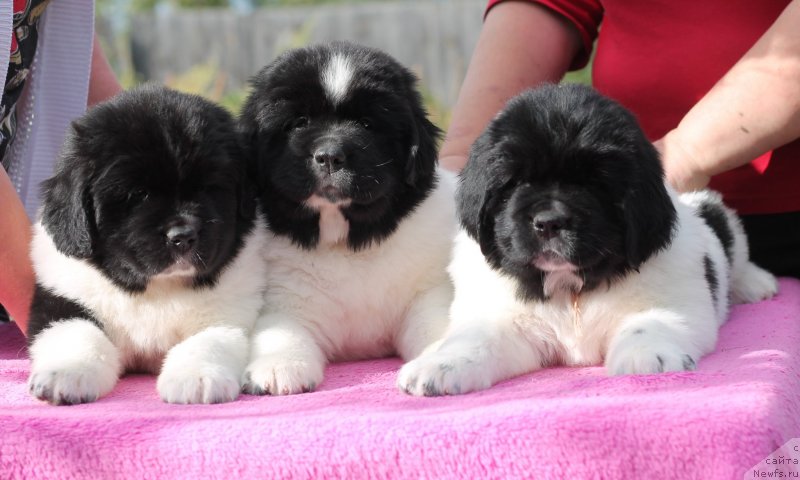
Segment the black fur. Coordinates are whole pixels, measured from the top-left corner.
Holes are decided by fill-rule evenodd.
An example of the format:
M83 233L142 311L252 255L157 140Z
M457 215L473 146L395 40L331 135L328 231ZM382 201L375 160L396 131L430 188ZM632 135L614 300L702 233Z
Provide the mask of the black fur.
M287 236L296 244L306 249L314 248L319 242L319 213L305 206L304 202L315 194L334 200L351 200L351 205L340 208L350 227L347 242L350 249L358 250L389 236L403 218L425 199L435 185L436 145L440 132L427 118L413 74L386 54L376 50L347 43L335 43L293 50L282 55L252 78L253 91L245 103L240 120L259 185L259 191L271 229L278 234ZM341 102L335 102L327 96L321 80L323 73L333 55L340 55L348 60L353 69L352 79ZM327 144L339 148L346 158L342 168L334 172L320 172L314 163L313 153Z
M732 250L734 239L734 235L732 231L727 217L722 206L716 203L708 202L700 205L697 212L704 220L707 225L711 228L719 239L723 247L724 251L729 263L732 261Z
M588 87L573 85L547 85L516 96L489 125L472 147L469 160L461 175L457 203L461 225L477 241L491 266L519 279L519 296L524 299L544 299L543 272L532 264L539 259L566 261L578 267L576 274L584 280L583 290L591 289L638 269L643 262L670 244L676 221L676 212L664 184L663 172L657 152L641 130L632 114L615 102L602 96ZM556 235L549 240L537 233L538 219L554 212L560 214Z
M117 286L131 293L143 291L152 277L182 258L194 265L198 273L194 281L195 286L213 285L222 270L240 249L245 234L253 228L255 213L255 192L248 179L244 153L233 118L223 109L199 97L180 93L158 86L144 86L121 94L95 107L72 124L53 177L43 183L43 207L41 221L61 253L86 260L95 266ZM178 251L168 245L167 229L188 221L197 227L197 239L190 249Z
M32 342L37 334L48 326L55 320L80 318L91 321L102 329L102 327L92 313L79 304L71 300L56 294L45 288L37 284L35 288L27 329L27 337L29 344Z
M718 281L713 260L707 255L704 258L704 264L705 278L711 294L713 302L716 307L717 302L718 292L719 288Z

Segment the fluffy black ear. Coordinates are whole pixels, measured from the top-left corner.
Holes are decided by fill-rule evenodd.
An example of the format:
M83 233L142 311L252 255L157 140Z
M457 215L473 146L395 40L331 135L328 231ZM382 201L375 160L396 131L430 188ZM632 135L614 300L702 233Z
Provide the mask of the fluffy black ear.
M233 152L238 165L239 176L237 193L239 197L238 210L239 217L243 219L251 219L255 217L256 200L257 196L256 192L254 163L251 158L247 153L248 150L242 141L242 144L237 144Z
M412 108L413 121L414 125L411 134L411 146L409 150L409 155L406 167L406 182L412 186L416 185L417 180L421 178L431 178L436 168L438 151L437 144L442 132L428 119L425 111L420 104Z
M514 186L516 182L514 174L492 148L494 143L490 134L487 130L476 140L471 149L469 159L460 175L456 196L457 211L461 225L472 238L478 242L485 257L494 265L499 265L500 259L495 238L495 217L502 207L506 191Z
M263 112L268 111L269 107L260 103L258 92L259 84L254 80L254 87L253 91L246 100L243 106L237 122L240 137L246 162L247 174L251 180L250 184L254 190L256 197L261 197L267 184L267 175L265 171L266 166L262 160L262 156L272 134L262 124L264 119L259 119L259 115L263 115Z
M639 174L633 176L637 181L631 184L621 206L623 211L626 229L625 239L628 262L631 268L637 269L647 259L670 244L673 236L677 214L664 182L664 174L657 151L648 141L643 138L638 150L644 157L633 163L639 167Z
M90 177L89 166L74 154L71 145L74 140L71 134L67 139L55 175L42 183L43 200L41 222L51 236L58 250L66 255L87 259L93 252L93 245L96 232L93 201L90 189Z

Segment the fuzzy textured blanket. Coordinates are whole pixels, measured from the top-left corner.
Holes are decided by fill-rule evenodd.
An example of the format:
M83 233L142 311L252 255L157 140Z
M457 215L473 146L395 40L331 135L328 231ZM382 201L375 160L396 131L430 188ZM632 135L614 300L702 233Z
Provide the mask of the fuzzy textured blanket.
M696 372L645 376L607 377L603 368L550 368L502 383L487 391L453 398L412 398L393 386L400 361L395 359L332 365L318 392L286 397L243 396L233 404L181 406L162 404L156 393L154 376L125 376L112 394L93 404L54 408L28 396L26 382L29 366L22 336L13 325L0 325L0 479L150 478L438 478L738 478L781 445L800 434L800 281L783 279L779 296L768 302L737 307L723 329L716 352L702 359Z

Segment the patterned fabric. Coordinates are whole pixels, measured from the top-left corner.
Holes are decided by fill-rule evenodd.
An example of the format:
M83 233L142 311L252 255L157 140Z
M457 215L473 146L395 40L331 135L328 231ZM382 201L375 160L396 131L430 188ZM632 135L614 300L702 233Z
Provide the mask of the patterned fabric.
M14 137L17 122L16 113L16 104L22 92L26 80L30 72L30 68L36 49L38 36L37 27L42 14L50 0L14 0L13 29L8 70L5 82L5 86L0 104L0 157L3 166L7 171L9 167L5 154L8 145Z

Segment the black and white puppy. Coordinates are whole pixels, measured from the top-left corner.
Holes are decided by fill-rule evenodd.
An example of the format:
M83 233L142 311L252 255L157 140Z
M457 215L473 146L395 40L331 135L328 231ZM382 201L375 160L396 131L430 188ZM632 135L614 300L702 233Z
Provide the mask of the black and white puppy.
M261 255L265 239L264 223L257 212L254 188L248 183L245 158L234 120L225 110L199 98L151 85L123 93L92 109L72 124L53 177L43 183L43 205L34 232L32 255L37 281L28 331L32 364L28 387L33 395L54 404L88 403L110 392L124 371L158 372L157 390L164 401L172 403L213 403L234 400L240 391L240 379L248 358L248 337L263 300L264 270Z
M449 270L456 288L449 329L439 348L402 367L399 387L415 395L457 394L486 388L501 380L553 364L592 365L604 362L610 374L641 374L694 369L699 358L713 349L720 326L727 318L731 293L734 301L756 301L770 297L778 291L775 277L749 262L747 245L740 222L715 193L705 191L678 196L665 182L658 155L629 111L586 86L547 86L529 91L511 100L475 143L457 189L457 208L463 230L457 237Z
M265 308L254 333L250 362L245 375L245 391L257 394L288 394L312 390L321 382L327 361L399 355L411 360L444 331L453 290L446 271L455 231L454 177L436 170L438 129L427 119L412 73L382 52L345 42L294 50L282 55L256 75L240 121L249 141L271 236L265 251L268 277Z

